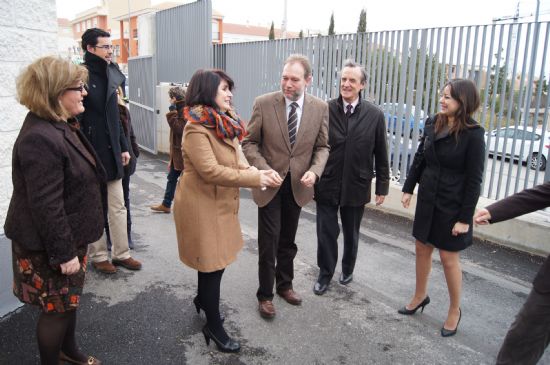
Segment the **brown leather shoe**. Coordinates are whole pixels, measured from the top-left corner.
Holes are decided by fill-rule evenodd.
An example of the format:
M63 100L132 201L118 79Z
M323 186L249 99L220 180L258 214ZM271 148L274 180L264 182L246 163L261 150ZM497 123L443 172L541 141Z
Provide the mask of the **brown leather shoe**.
M126 269L133 270L140 270L142 267L142 263L136 260L131 257L128 258L123 260L117 260L113 259L112 261L113 265L126 267Z
M117 271L116 267L107 260L99 262L92 262L92 267L98 271L107 274L113 274Z
M268 300L262 301L260 299L259 304L259 310L261 317L268 319L275 317L276 312L272 301Z
M292 305L299 305L302 303L302 299L297 292L296 292L291 288L285 290L277 291L278 295L282 297L285 301Z
M158 204L160 205L152 206L151 205L150 209L157 212L169 213L171 212L171 208L167 207L162 204Z

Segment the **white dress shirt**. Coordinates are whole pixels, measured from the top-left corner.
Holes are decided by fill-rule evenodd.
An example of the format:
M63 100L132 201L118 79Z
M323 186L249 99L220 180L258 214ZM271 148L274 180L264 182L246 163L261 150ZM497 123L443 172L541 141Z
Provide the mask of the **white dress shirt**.
M296 107L297 120L296 133L298 133L299 128L301 120L301 118L303 110L304 94L302 94L302 96L296 101L295 101L298 105L297 109ZM288 120L289 115L291 108L291 104L293 101L285 97L287 122Z
M342 100L343 102L344 113L348 112L347 111L347 105L351 105L352 106L351 111L351 113L354 113L356 107L359 101L359 97L352 102L353 103L348 103L344 100Z

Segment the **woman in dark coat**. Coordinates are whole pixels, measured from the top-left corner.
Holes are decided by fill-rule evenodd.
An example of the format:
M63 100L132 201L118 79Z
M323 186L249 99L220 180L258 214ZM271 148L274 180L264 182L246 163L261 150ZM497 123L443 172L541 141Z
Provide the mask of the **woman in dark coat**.
M409 304L399 310L401 314L409 315L426 306L430 301L427 291L428 278L431 270L432 255L434 248L438 248L449 292L450 302L447 318L441 330L441 335L445 337L456 334L461 315L460 302L462 279L462 273L459 258L459 252L472 244L472 218L480 193L484 163L484 129L471 116L479 108L480 102L479 93L471 80L455 79L445 85L440 99L441 111L426 122L425 132L402 190L403 192L402 203L405 208L409 206L415 186L418 182L419 186L413 229L413 235L416 239L416 286L415 293Z
M85 82L88 77L87 69L56 57L44 57L34 62L24 70L17 80L17 91L19 102L30 110L26 117L13 147L12 158L13 191L4 228L6 236L12 240L13 284L14 295L22 302L38 306L41 310L38 320L36 334L42 364L57 364L64 361L76 364L101 364L99 360L81 353L75 340L76 314L85 279L87 246L101 237L104 225L100 184L106 177L103 168L90 144L80 131L68 124L67 120L83 112L83 97L87 95Z

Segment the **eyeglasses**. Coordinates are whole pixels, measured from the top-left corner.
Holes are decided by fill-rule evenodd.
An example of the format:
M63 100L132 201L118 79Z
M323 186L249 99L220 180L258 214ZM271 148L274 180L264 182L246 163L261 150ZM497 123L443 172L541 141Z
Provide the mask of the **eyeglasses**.
M89 91L88 90L88 86L87 84L83 84L78 87L67 88L64 90L69 91L76 91L83 92L83 90Z
M111 50L113 49L113 45L102 45L98 46L94 46L94 48L101 48L107 50Z

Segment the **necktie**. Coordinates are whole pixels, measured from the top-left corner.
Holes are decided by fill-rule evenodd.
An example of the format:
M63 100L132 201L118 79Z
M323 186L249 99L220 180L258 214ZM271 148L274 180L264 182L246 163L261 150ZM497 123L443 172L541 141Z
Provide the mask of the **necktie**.
M293 146L295 142L297 129L297 123L298 117L296 111L297 106L298 108L298 104L296 102L292 102L290 106L291 106L291 109L289 113L288 120L288 126L289 138L291 146Z
M352 114L352 110L353 106L350 104L349 103L346 107L346 117L348 117Z

